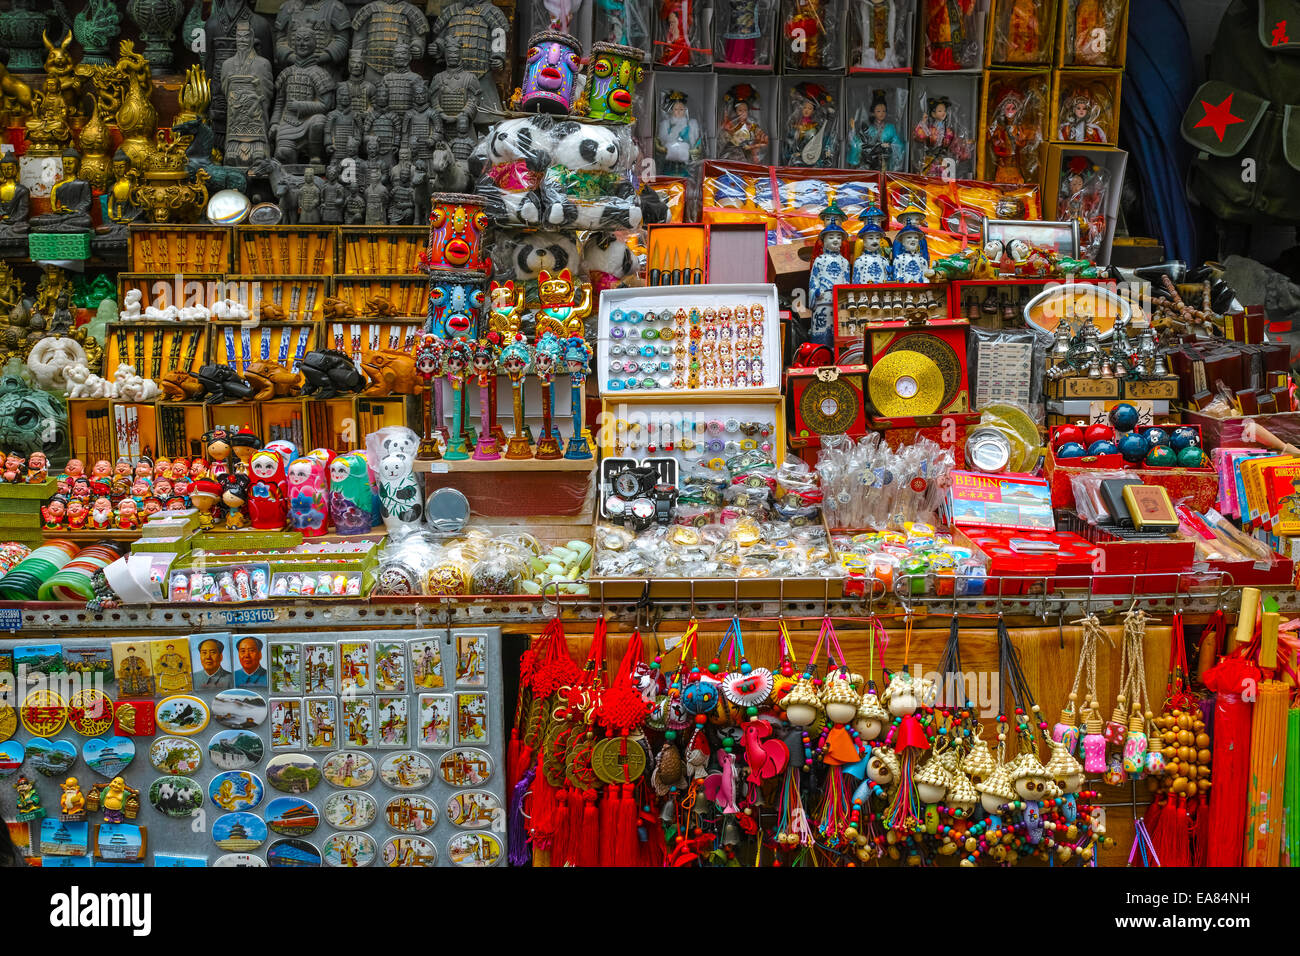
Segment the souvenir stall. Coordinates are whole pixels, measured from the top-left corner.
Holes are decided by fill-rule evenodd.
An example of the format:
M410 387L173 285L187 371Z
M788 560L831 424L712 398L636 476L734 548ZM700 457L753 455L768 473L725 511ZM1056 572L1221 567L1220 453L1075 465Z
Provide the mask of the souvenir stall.
M1130 5L1124 0L599 0L593 3L370 0L160 0L147 4L75 0L43 10L16 1L0 12L0 362L0 818L21 862L37 867L686 866L1276 866L1300 863L1282 819L1300 811L1300 707L1292 707L1297 657L1300 431L1286 330L1207 267L1151 259L1119 206L1129 168L1119 125Z

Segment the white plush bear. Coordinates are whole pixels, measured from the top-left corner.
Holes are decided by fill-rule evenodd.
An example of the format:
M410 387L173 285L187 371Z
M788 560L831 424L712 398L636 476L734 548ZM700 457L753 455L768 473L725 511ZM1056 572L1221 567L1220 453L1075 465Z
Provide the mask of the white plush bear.
M540 231L530 232L506 233L493 245L492 260L499 272L498 279L512 278L519 282L535 280L541 271L558 272L566 268L576 274L581 267L578 246L573 236L558 232Z
M638 260L644 257L634 256L627 244L612 233L591 232L585 236L582 246L582 264L594 287L602 291L617 285L620 280L638 270Z

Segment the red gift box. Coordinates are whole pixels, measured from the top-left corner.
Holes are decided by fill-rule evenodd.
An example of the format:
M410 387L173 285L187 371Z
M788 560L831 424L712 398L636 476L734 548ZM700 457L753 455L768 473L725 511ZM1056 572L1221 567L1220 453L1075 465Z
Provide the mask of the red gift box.
M1051 431L1045 462L1044 472L1050 483L1053 507L1075 509L1075 503L1071 478L1095 469L1123 469L1141 478L1144 484L1164 487L1175 505L1186 499L1191 507L1201 513L1216 505L1218 493L1218 477L1211 463L1197 469L1174 466L1155 467L1128 463L1119 455L1088 456L1077 458L1058 459L1054 452L1055 437L1063 426L1054 426Z
M1051 531L979 526L959 526L954 529L954 542L968 545L985 561L987 577L1003 579L997 583L986 586L985 593L989 595L1037 593L1041 589L1051 592L1061 578L1068 576L1090 577L1100 550L1094 545L1071 531ZM1017 551L1012 546L1013 541L1051 542L1058 550L1039 554Z

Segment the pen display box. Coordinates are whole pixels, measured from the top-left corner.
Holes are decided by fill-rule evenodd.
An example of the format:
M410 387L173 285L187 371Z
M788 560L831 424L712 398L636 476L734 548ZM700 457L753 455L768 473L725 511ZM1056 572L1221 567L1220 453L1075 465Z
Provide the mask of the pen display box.
M238 272L252 275L316 275L333 272L335 253L335 230L330 227L288 226L237 226Z
M209 326L201 323L161 322L132 322L128 323L110 323L106 326L103 370L105 378L112 380L119 365L128 364L134 367L137 374L158 381L166 373L176 371L196 372L206 361L206 343Z
M132 225L129 229L131 271L148 273L225 273L230 269L232 260L231 247L232 227L204 225Z
M413 275L337 276L334 281L334 296L349 305L358 317L387 315L424 318L428 311L429 280L423 276Z
M317 321L323 318L326 300L330 295L331 278L314 275L278 275L272 276L255 275L230 278L231 282L245 283L240 299L248 304L255 318L263 322L294 321L298 322Z
M344 226L338 229L338 272L350 275L384 275L413 273L418 270L420 253L425 252L429 232L424 226Z

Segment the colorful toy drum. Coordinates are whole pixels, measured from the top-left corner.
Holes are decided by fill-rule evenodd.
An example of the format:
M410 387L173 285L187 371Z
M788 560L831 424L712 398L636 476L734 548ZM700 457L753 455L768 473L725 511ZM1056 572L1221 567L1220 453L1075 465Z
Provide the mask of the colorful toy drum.
M489 221L485 212L482 198L476 195L453 193L436 193L431 196L428 248L421 261L430 269L462 269L487 270L488 264L484 251L486 230Z
M426 331L446 340L461 337L476 338L487 331L483 323L488 278L486 272L470 271L439 271L429 272L429 305Z
M634 47L602 42L592 44L587 88L588 114L592 119L631 124L635 121L634 109L636 88L644 75L643 61L646 52Z
M530 38L520 90L519 107L526 111L567 115L572 107L581 61L581 45L573 36L550 30L535 34Z

